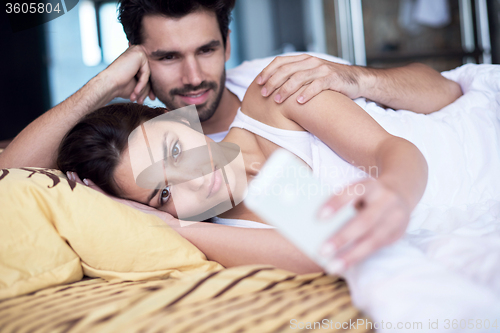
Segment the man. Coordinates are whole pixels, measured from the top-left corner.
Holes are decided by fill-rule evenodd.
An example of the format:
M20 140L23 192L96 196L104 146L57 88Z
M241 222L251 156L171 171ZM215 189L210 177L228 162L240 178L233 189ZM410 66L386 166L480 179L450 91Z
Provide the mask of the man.
M240 85L240 93L227 89L224 64L230 57L231 47L228 28L231 10L235 0L198 1L194 0L123 0L120 7L120 18L128 38L130 47L106 69L93 78L73 95L35 120L18 135L0 156L0 167L36 166L54 168L57 149L64 135L81 117L110 102L113 98L121 97L142 103L148 95L152 100L157 96L170 110L191 104L196 104L205 134L222 133L227 130L234 117L243 97L245 88L251 81ZM259 75L258 82L263 85L262 94L267 97L278 88L275 99L279 104L304 85L309 85L297 102L304 103L325 89L336 90L352 98L365 97L392 108L412 110L416 112L427 113L438 110L453 101L461 95L460 87L426 66L416 64L394 69L371 69L335 63L307 55L300 55L291 57L278 57Z

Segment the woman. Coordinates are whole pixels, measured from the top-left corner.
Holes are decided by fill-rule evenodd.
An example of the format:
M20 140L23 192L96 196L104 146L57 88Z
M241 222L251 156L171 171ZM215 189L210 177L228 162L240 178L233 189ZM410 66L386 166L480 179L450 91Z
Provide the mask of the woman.
M455 76L463 78L465 93L456 104L429 116L417 115L419 123L402 113L380 111L366 112L344 96L327 90L304 105L286 101L281 105L260 97L259 87L252 83L228 135L224 141L238 144L242 151L246 175L250 181L273 151L281 145L292 151L315 170L321 169L323 163L331 164L341 175L332 175L331 182L342 185L346 174L348 182L355 182L364 177L351 172L354 165L368 171L377 178L365 178L357 183L364 185L365 192L345 191L325 207L338 207L352 199L356 200L359 214L335 235L324 255L335 258L326 269L332 273L344 270L354 304L378 322L418 322L424 325L439 323L467 318L486 318L493 323L500 310L499 247L500 178L497 174L500 163L500 125L497 111L500 101L499 68L465 66L456 71ZM162 110L140 109L138 105L108 106L85 119L68 135L61 147L58 166L64 171L75 171L83 178L89 178L109 193L134 200L176 214L180 204L168 200L176 187L164 188L150 198L152 191L138 188L127 154L127 136L144 122L161 115ZM300 273L320 271L319 267L271 229L243 229L208 223L183 226L169 214L151 209L212 259L228 266L256 263L265 263ZM177 124L168 127L190 131L189 138L167 139L170 157L182 155L182 141L197 138L203 143L210 140L196 135L185 123L187 119L177 119ZM241 204L219 215L223 217L259 221ZM198 183L198 191L210 195L212 181ZM399 238L406 231L405 237L373 254L366 260L358 262L374 250ZM377 122L392 132L411 139L414 144L387 133ZM420 206L412 214L411 224L407 229L410 213L421 198ZM100 142L95 142L95 134L100 131L104 134ZM116 125L121 116L126 118L124 124ZM328 175L319 174L327 182Z
M339 263L343 266L357 261L385 243L394 241L405 231L411 212L423 194L427 179L427 167L424 157L412 143L389 134L362 109L350 99L339 93L328 91L321 94L305 105L289 102L278 105L260 96L260 87L254 82L249 88L232 128L224 141L237 144L242 150L246 176L250 182L269 156L279 145L252 132L263 133L277 131L281 139L275 142L295 140L304 141L305 137L318 138L325 145L320 147L323 155L334 156L329 159L339 169L353 168L346 161L353 165L375 173L376 178L363 180L364 191L355 197L360 212L333 240L334 246L345 250L333 265L332 270L340 270ZM88 178L109 194L139 202L166 211L175 216L174 204L169 203L170 190L175 191L175 186L154 192L140 188L135 182L127 149L127 137L140 124L161 114L162 110L141 110L142 115L124 110L122 114L131 114L122 131L115 128L116 124L111 123L103 130L84 124L95 115L89 115L69 133L61 146L57 165L63 171L75 171L82 178ZM242 203L219 216L227 218L260 221ZM96 112L98 117L103 112L105 118L121 108L143 108L139 106L107 106L108 111ZM337 197L333 206L338 207L354 198L347 190L344 195ZM252 118L259 129L241 128ZM326 255L332 255L332 246L326 248ZM320 215L324 216L330 214L327 208ZM97 140L96 132L102 132L101 138ZM350 242L358 245L344 248Z

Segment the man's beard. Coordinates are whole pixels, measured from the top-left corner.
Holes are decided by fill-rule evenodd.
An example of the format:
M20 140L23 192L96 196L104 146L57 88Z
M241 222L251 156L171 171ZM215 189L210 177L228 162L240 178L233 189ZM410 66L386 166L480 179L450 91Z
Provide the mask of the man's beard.
M196 107L200 121L203 122L211 118L215 113L220 103L224 91L226 78L226 74L224 69L218 86L215 81L204 81L196 87L189 84L181 88L177 88L171 89L167 95L163 95L162 93L156 94L162 90L153 88L157 98L163 103L164 103L167 109L171 111L182 107L186 105L175 105L173 101L175 97L181 94L185 95L195 91L211 89L216 93L216 98L210 105L206 105L211 101L207 100L204 104L196 105Z

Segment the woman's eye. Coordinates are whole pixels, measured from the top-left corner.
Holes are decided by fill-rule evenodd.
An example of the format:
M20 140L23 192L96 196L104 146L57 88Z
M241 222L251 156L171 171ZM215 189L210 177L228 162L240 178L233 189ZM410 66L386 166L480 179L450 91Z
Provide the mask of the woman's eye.
M179 142L177 141L175 145L172 148L171 156L175 159L179 156L181 152L181 148Z
M160 196L160 204L162 205L169 201L171 195L170 186L167 186L161 191Z

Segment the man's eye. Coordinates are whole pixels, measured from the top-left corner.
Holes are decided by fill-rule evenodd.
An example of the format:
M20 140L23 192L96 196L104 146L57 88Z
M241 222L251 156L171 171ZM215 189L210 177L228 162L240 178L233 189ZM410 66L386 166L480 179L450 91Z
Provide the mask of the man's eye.
M160 196L160 205L165 205L163 204L167 203L170 198L171 194L170 186L167 186L161 191Z
M206 49L202 49L201 52L202 53L208 53L214 51L214 49L212 48L204 48Z
M171 155L175 160L179 156L181 152L181 148L179 142L177 141L173 147L172 150Z
M175 59L175 56L173 55L167 55L159 59L162 60L171 60Z

